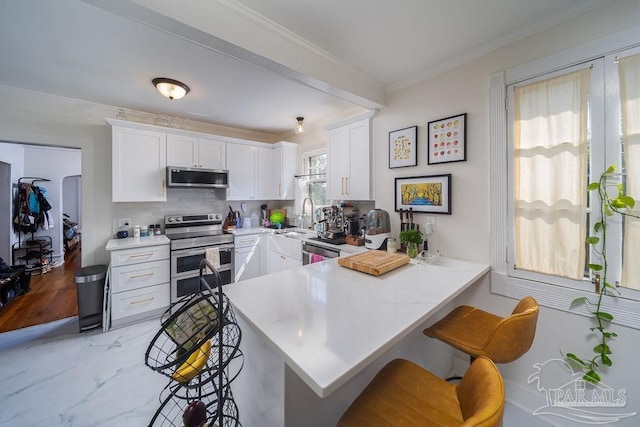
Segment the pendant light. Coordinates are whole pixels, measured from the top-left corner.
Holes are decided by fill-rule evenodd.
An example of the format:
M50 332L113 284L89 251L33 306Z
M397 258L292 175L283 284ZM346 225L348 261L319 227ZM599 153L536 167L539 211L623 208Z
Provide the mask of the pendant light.
M304 118L302 117L297 117L296 120L297 120L297 124L295 132L298 134L300 134L304 132L303 122Z
M161 77L162 78L154 78L152 81L153 84L162 95L172 100L176 99L180 99L189 93L190 89L187 85L179 81L173 79Z

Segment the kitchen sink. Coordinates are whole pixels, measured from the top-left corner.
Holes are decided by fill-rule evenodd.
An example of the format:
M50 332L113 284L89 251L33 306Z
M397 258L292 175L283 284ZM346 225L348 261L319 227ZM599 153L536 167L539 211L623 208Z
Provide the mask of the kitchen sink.
M282 229L274 232L274 234L283 235L288 237L299 238L305 238L309 234L310 230L300 229Z

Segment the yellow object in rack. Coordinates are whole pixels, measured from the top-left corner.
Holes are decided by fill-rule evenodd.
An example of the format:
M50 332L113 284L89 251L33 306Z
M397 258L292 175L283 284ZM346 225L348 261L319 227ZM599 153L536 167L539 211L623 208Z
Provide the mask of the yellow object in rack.
M198 350L194 351L184 363L173 373L172 378L177 381L182 383L186 383L190 381L202 371L210 355L212 346L210 340L207 340Z

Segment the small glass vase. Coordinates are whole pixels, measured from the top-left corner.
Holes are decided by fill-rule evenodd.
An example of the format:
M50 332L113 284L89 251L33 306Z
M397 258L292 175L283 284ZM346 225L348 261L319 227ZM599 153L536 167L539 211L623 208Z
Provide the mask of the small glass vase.
M410 242L408 243L407 244L407 254L410 258L414 258L417 256L418 252L418 244L414 242Z

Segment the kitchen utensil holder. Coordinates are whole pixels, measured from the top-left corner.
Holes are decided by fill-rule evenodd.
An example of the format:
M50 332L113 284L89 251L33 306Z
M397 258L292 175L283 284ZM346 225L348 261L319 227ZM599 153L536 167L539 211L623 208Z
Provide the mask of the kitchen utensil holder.
M145 364L154 370L168 377L170 381L160 395L161 404L150 422L149 426L179 426L183 424L182 416L189 403L198 400L206 404L207 412L208 425L229 426L240 426L238 409L232 394L230 384L239 374L243 367L244 357L239 347L241 339L241 332L229 301L222 291L222 283L219 273L208 261L203 259L200 264L200 289L195 293L187 296L172 304L161 318L161 328L152 340L145 354ZM176 371L182 368L192 355L210 340L211 344L211 351L204 365L198 373L187 381L179 381L174 378ZM215 278L215 292L207 282L208 278Z

